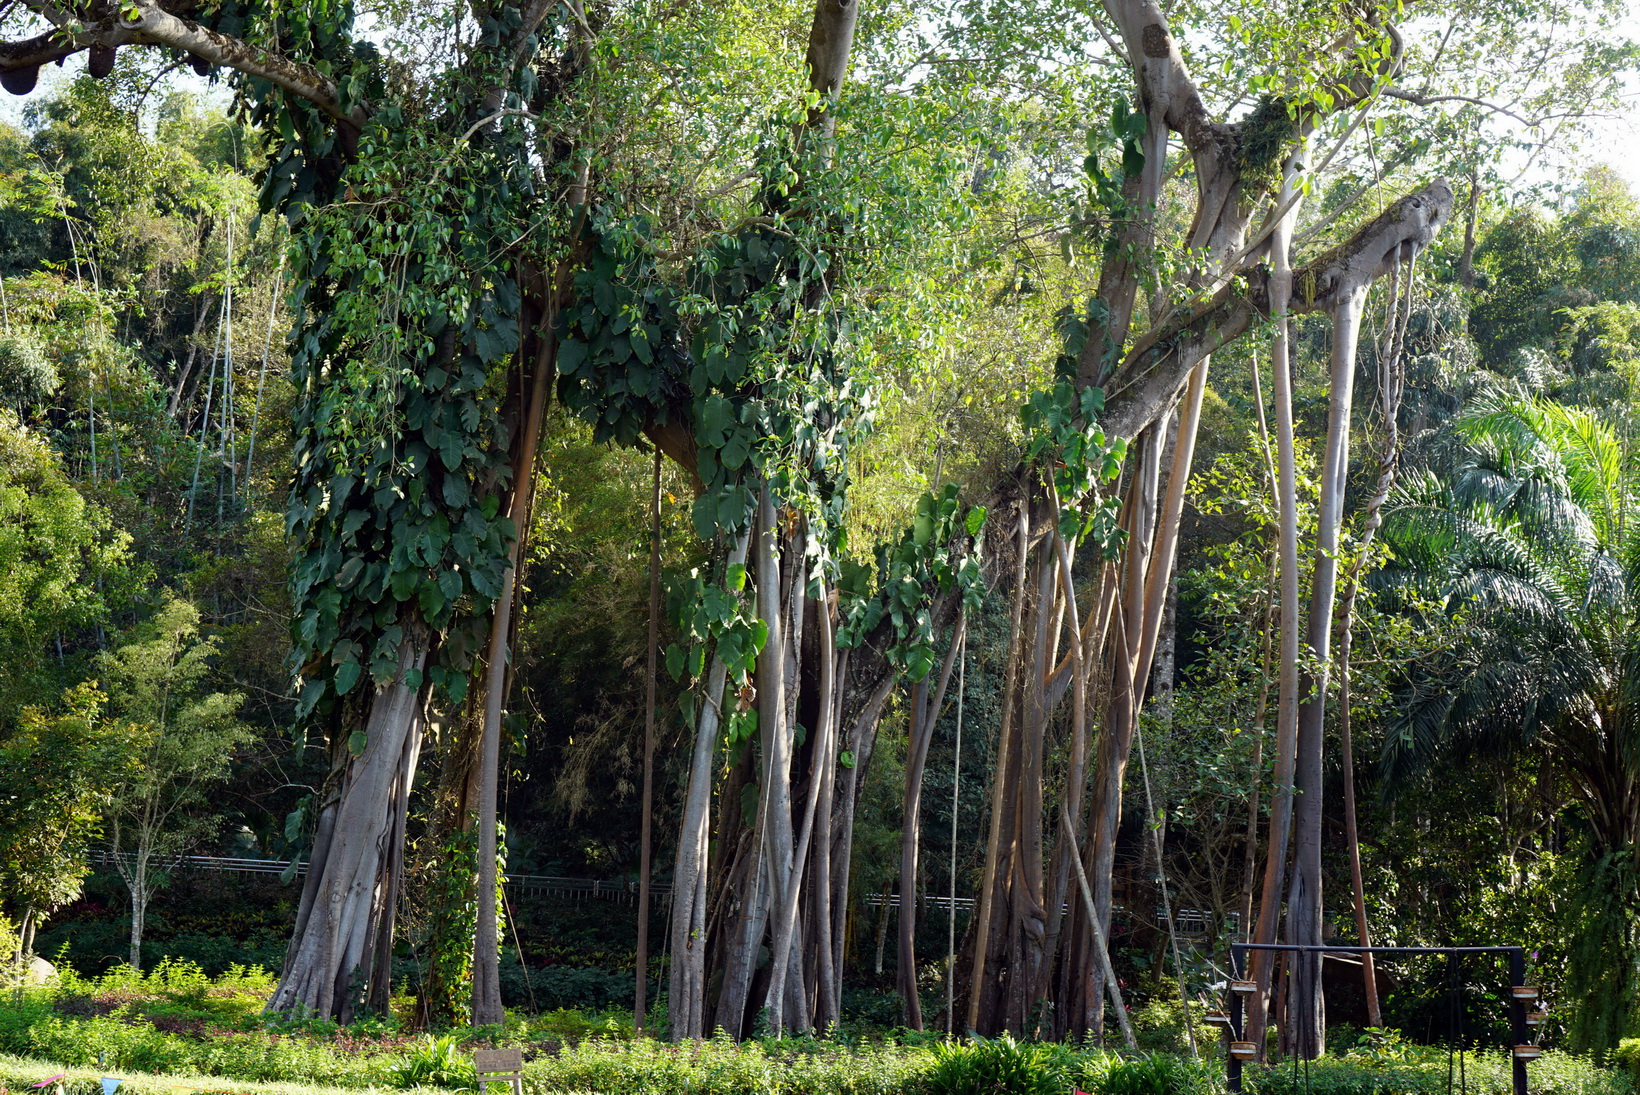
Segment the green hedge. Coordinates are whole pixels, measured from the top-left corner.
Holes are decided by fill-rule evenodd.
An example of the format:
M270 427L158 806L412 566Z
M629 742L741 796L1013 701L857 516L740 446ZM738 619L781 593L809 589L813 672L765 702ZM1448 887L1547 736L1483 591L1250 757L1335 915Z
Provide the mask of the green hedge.
M690 1095L892 1095L913 1090L932 1062L930 1051L900 1046L878 1046L856 1051L815 1042L797 1050L769 1049L756 1042L738 1045L722 1040L676 1045L648 1041L620 1042L596 1040L561 1049L555 1056L537 1058L526 1065L525 1084L528 1095L579 1095L584 1092L661 1095L686 1092Z
M1290 1062L1267 1069L1249 1069L1244 1086L1255 1095L1449 1095L1459 1095L1460 1081L1453 1061L1449 1088L1449 1056L1445 1050L1429 1047L1404 1046L1392 1055L1352 1053L1342 1058L1325 1057L1295 1071ZM1586 1058L1550 1050L1528 1065L1530 1095L1633 1095L1634 1081L1625 1071L1599 1068ZM1469 1095L1512 1095L1512 1058L1501 1052L1465 1053L1462 1089Z

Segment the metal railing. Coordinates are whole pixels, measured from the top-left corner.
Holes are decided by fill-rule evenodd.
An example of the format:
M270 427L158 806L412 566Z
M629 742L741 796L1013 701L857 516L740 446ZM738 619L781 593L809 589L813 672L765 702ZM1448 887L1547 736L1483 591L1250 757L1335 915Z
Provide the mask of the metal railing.
M509 872L503 876L503 885L519 893L565 893L592 898L621 900L636 897L637 882L599 880L562 876L525 874ZM150 868L208 871L251 876L283 876L290 866L290 861L222 856L185 855L151 857ZM101 849L91 852L92 862L115 867L117 858L131 859L129 852L118 857L108 850ZM651 893L658 898L669 899L671 892L670 883L651 883ZM308 868L306 862L297 862L293 877L304 877Z
M524 874L509 872L502 877L504 886L519 894L567 894L579 898L625 901L636 899L637 881L588 879L568 876ZM285 860L222 856L184 855L155 857L150 860L151 868L209 871L250 876L283 876L291 864ZM1210 911L1180 907L1174 911L1174 923L1179 936L1193 938L1209 935L1214 918ZM919 896L919 902L927 909L971 914L975 906L975 898L950 896L929 894ZM866 906L898 909L900 902L898 892L865 894ZM91 861L107 866L115 866L116 855L104 848L91 852ZM659 900L670 900L672 888L669 883L657 882L651 884L651 894ZM306 877L307 862L297 862L293 878ZM1163 912L1157 909L1158 921L1165 924ZM130 859L132 855L125 853L121 858ZM1063 912L1069 915L1068 903Z

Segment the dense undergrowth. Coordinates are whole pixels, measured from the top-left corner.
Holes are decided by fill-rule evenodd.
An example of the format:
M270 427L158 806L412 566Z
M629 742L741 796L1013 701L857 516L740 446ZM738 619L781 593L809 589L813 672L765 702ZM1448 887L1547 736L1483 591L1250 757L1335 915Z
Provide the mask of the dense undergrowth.
M177 1091L279 1095L379 1089L472 1090L471 1050L484 1045L516 1045L524 1051L526 1095L617 1092L638 1095L1067 1095L1074 1087L1097 1095L1212 1095L1222 1089L1222 1060L1215 1049L1198 1061L1183 1053L1116 1054L1096 1047L998 1039L959 1043L907 1032L841 1032L833 1036L674 1044L635 1037L627 1016L558 1010L531 1017L510 1013L506 1024L436 1036L409 1032L401 1013L341 1027L328 1021L269 1021L260 1013L274 981L262 968L235 968L213 979L189 962L167 961L144 975L123 966L94 979L66 971L51 983L0 996L0 1094L48 1087L48 1095L100 1095L102 1075L122 1076L124 1095L154 1095ZM1450 1076L1448 1051L1379 1037L1298 1070L1285 1065L1249 1073L1247 1088L1254 1095L1503 1095L1511 1091L1509 1061L1500 1053L1466 1054L1462 1076ZM1533 1095L1633 1095L1629 1068L1598 1069L1581 1057L1551 1052L1531 1066Z

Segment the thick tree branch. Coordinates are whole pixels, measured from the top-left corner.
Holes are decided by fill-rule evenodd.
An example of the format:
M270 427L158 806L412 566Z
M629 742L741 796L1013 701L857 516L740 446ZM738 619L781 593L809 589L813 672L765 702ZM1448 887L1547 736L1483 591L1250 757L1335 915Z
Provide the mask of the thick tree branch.
M1193 152L1201 152L1213 138L1217 129L1195 84L1189 75L1160 7L1151 0L1106 0L1104 7L1117 26L1133 64L1142 107L1147 114L1159 107L1168 126L1181 135Z
M816 5L806 52L806 59L810 74L810 88L830 98L838 93L847 74L853 36L859 13L858 0L820 0Z
M344 105L337 83L316 69L213 30L161 8L150 0L136 0L133 19L112 11L98 19L80 24L81 29L65 42L61 31L49 32L21 42L0 43L0 85L13 94L24 94L33 89L39 66L90 48L95 62L97 51L126 46L164 46L178 49L207 64L228 68L268 81L315 105L324 113L356 130L363 128L367 115L361 104ZM72 16L44 0L24 0L31 11L61 26L70 24Z
M1108 435L1131 439L1169 408L1195 362L1241 336L1257 317L1271 313L1267 271L1262 268L1248 273L1245 293L1231 283L1205 302L1177 309L1137 342L1107 387L1106 409L1100 423ZM1341 244L1294 270L1290 313L1323 312L1428 245L1449 219L1454 199L1452 189L1444 179L1437 179L1418 191L1403 197Z
M136 18L119 20L122 27L140 35L149 42L183 50L208 62L266 80L310 102L331 117L356 129L362 129L367 117L362 105L344 105L337 83L313 67L296 62L174 15L146 0L136 0Z
M25 94L33 88L38 67L57 61L88 46L90 41L66 44L49 32L19 42L0 42L0 79L5 79L4 88L14 94ZM12 80L13 74L26 74L26 87L22 79Z

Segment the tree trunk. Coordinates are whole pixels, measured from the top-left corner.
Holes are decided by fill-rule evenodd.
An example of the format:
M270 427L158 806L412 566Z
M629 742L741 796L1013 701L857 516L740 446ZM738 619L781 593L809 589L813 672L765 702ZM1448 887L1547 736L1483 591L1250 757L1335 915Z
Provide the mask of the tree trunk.
M875 745L881 713L897 681L896 675L884 673L856 716L848 741L853 763L848 769L833 825L834 833L834 860L832 868L832 967L835 980L833 992L836 1001L841 1001L852 859L852 845L855 817L866 774Z
M514 456L513 487L507 510L515 532L494 608L486 663L484 719L478 775L478 865L477 920L474 938L472 1021L475 1026L501 1023L505 1017L500 992L499 960L500 952L497 849L499 820L498 803L501 725L509 683L510 638L518 594L517 574L531 516L537 451L554 366L557 340L553 332L556 305L550 301L542 321L520 444Z
M811 858L813 874L812 888L814 899L811 934L815 963L816 998L814 1020L816 1028L824 1029L841 1020L840 989L836 982L838 963L834 953L831 867L833 856L833 813L837 774L842 686L847 677L848 657L836 651L831 604L823 597L818 616L821 628L822 686L824 702L829 705L821 721L827 732L826 749L821 755L822 769L818 778L817 827Z
M1081 823L1082 794L1086 783L1088 731L1087 707L1089 693L1085 642L1075 603L1072 553L1062 538L1054 533L1052 540L1063 596L1072 605L1068 617L1071 634L1070 669L1072 680L1072 725L1064 796L1059 813L1072 820L1072 827ZM1070 842L1060 838L1055 843L1050 874L1052 882L1047 905L1045 954L1036 995L1044 999L1050 994L1048 983L1058 951L1069 889L1070 861L1074 853ZM1109 568L1101 568L1101 580L1095 596L1096 614L1108 587L1113 588ZM1063 1009L1055 1009L1055 1034L1064 1034Z
M670 936L672 963L668 1002L672 1039L698 1039L706 1036L705 963L707 944L708 860L712 788L727 670L722 660L714 655L697 712L697 730L690 763L675 869ZM728 554L727 566L744 565L752 534L744 532Z
M389 970L379 968L377 938L391 934L395 909L383 899L395 889L401 862L390 845L394 833L401 833L421 742L426 686L410 687L407 676L424 670L432 646L425 633L414 629L401 645L398 669L392 681L375 686L365 723L363 747L353 756L345 739L334 744L338 762L321 809L307 879L280 984L266 1006L269 1013L303 1011L347 1023L366 1009L386 1010Z
M1270 807L1269 833L1257 922L1251 936L1256 943L1275 943L1290 838L1296 757L1299 656L1299 585L1297 487L1293 419L1291 345L1287 305L1292 293L1293 275L1290 263L1291 235L1297 212L1294 162L1288 161L1285 184L1277 201L1291 204L1287 213L1278 219L1270 238L1270 286L1275 332L1272 348L1272 374L1276 415L1278 475L1275 503L1280 523L1278 538L1281 617L1280 673L1275 744L1276 761ZM1254 951L1249 972L1261 989L1252 999L1245 1027L1263 1051L1273 951Z
M1469 182L1469 192L1466 210L1465 231L1463 245L1458 264L1457 275L1460 285L1466 290L1474 288L1474 276L1473 259L1475 250L1478 209L1481 192L1478 175L1478 169L1471 171Z
M1263 777L1263 758L1268 707L1272 649L1271 632L1275 606L1275 590L1278 578L1280 510L1279 480L1271 450L1256 355L1252 362L1252 385L1267 479L1273 498L1277 499L1278 541L1269 555L1260 627L1260 673L1253 729L1255 735L1253 760L1250 767L1248 811L1242 879L1242 893L1238 915L1238 929L1244 940L1253 939L1253 911L1260 811L1260 788Z
M1349 854L1353 900L1360 946L1372 946L1366 910L1357 816L1352 734L1350 667L1354 608L1369 547L1382 523L1382 509L1394 485L1399 460L1398 416L1404 376L1401 366L1405 335L1412 308L1412 264L1409 260L1405 287L1399 286L1397 276L1392 272L1387 344L1380 348L1380 393L1385 432L1376 487L1367 505L1362 534L1340 609L1338 627L1339 725L1346 835ZM1372 953L1361 954L1368 1025L1377 1029L1383 1026ZM1474 194L1472 177L1471 213L1465 254L1472 248Z
M933 734L961 645L965 626L965 617L961 617L952 635L936 686L931 690L926 679L913 686L905 771L900 866L900 878L897 949L897 978L904 1021L911 1030L924 1030L917 980L915 941L918 860L920 844L920 812L923 777Z
M149 903L148 856L146 848L139 848L135 855L135 864L128 882L131 901L131 919L129 939L129 964L134 971L141 971L143 966L141 947L144 932L146 911Z
M1152 427L1135 443L1139 450L1129 490L1126 528L1128 541L1124 556L1116 619L1106 733L1100 738L1089 824L1089 869L1099 930L1107 939L1110 933L1115 844L1121 821L1121 799L1134 728L1142 701L1143 680L1135 674L1142 642L1146 577L1151 561L1152 538L1155 527L1161 448L1158 428ZM1095 967L1092 997L1094 1031L1102 1028L1103 971Z
M448 724L435 800L430 808L435 881L441 896L432 909L426 951L430 957L419 983L415 1025L423 1029L443 1029L470 1024L474 915L477 875L475 825L486 691L481 680L469 692L460 714Z
M996 897L1007 787L1006 773L1010 763L1011 735L1018 680L1018 666L1021 654L1022 621L1029 552L1030 524L1028 508L1022 504L1017 515L1016 551L1011 603L1011 622L1002 705L1002 716L992 780L989 829L976 918L973 932L973 970L970 981L966 1029L972 1033L980 1027L980 1004L991 988L986 973L991 943L991 920Z
M1294 790L1296 801L1294 816L1295 859L1288 899L1288 940L1293 943L1316 947L1322 943L1321 844L1323 813L1324 716L1328 686L1329 651L1337 587L1339 536L1349 462L1349 443L1356 350L1365 286L1344 295L1334 307L1329 429L1322 481L1308 623L1308 659L1314 670L1306 674L1301 689ZM1324 1026L1319 954L1301 954L1294 962L1294 1005L1290 1017L1295 1052L1312 1059L1323 1050Z
M766 482L759 490L754 551L757 613L769 630L755 667L759 760L757 775L759 796L749 866L738 901L731 907L716 1024L738 1038L745 1032L755 977L770 917L784 910L794 852L791 807L792 728L787 713L786 625L782 577L780 531L771 488Z
M829 608L822 584L819 602L820 638L820 702L811 757L811 772L806 804L790 872L790 892L775 925L771 955L771 983L767 1000L771 1018L771 1030L778 1035L788 1028L803 1031L809 1028L807 987L802 980L804 966L801 955L793 956L793 940L800 927L799 910L803 878L808 869L817 816L833 775L831 768L834 714L833 705L835 654ZM805 596L801 574L794 576L794 598ZM811 890L814 900L822 900L824 895L816 886ZM793 1012L790 1004L800 1002L803 1013ZM785 1000L789 985L792 990L792 1002Z

